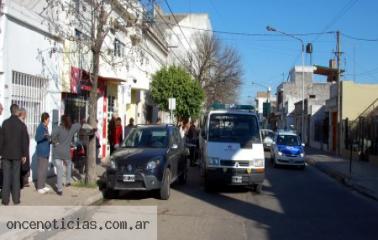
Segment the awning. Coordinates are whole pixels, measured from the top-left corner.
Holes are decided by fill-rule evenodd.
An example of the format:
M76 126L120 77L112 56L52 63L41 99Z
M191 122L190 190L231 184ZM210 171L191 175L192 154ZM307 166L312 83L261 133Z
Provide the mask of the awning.
M82 91L90 91L92 88L92 83L90 77L90 73L87 71L80 68L75 67L71 66L70 92L73 93L79 93ZM106 89L106 85L107 83L120 84L123 82L127 82L125 80L114 78L109 78L101 76L98 76L98 93L103 94L105 93Z

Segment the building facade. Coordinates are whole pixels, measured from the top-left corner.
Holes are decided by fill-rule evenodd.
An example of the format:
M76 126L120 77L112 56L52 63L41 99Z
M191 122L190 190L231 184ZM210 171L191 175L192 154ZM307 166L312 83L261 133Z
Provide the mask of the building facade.
M26 123L29 131L30 139L30 152L33 157L32 164L32 170L36 163L34 156L36 144L34 140L35 130L40 121L40 117L43 112L47 112L51 115L50 131L59 124L61 115L68 114L76 122L86 121L89 115L88 102L91 86L91 55L87 46L83 43L88 40L89 35L86 29L79 24L67 24L68 18L59 23L64 31L71 34L73 38L65 38L60 34L54 32L43 14L46 1L36 0L25 1L21 0L6 1L2 0L0 16L0 101L3 105L5 110L0 118L0 124L10 116L9 108L12 103L16 103L25 108L28 114ZM136 123L156 122L158 115L158 109L148 96L153 74L168 63L168 44L164 37L155 26L144 19L143 6L137 1L132 1L134 5L127 8L127 14L123 11L114 11L111 19L117 19L125 27L124 31L110 31L105 40L102 51L104 53L100 60L98 83L97 117L101 148L100 157L105 158L109 153L108 132L108 123L112 114L116 113L122 120L122 124L126 125L130 118L134 118ZM75 6L78 10L83 8L85 1L76 1ZM135 24L129 24L130 19L137 19Z

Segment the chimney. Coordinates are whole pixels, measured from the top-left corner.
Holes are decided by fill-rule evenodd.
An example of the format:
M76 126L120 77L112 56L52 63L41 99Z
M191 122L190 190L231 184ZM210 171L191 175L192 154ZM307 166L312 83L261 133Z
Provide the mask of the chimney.
M336 69L337 67L336 60L334 59L330 59L329 62L329 67L333 69Z

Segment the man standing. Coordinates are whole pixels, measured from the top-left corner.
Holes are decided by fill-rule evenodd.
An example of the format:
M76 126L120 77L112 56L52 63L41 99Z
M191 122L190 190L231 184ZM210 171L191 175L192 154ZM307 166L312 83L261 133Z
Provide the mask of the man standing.
M10 109L11 113L11 117L4 121L2 128L1 136L2 140L2 147L1 145L2 154L3 184L2 201L2 205L8 205L10 201L10 194L12 194L12 199L14 204L20 204L20 173L21 163L26 163L29 148L28 143L28 138L29 138L25 124L17 117L17 115L19 108L17 104L12 104Z
M29 187L30 166L30 161L29 150L28 152L27 159L25 163L21 165L21 188L25 187ZM19 113L18 111L18 116L20 119L25 125L26 127L26 121L27 113L25 108L20 108ZM29 137L27 145L29 146Z
M129 124L125 127L124 134L124 138L126 138L129 134L132 129L132 128L136 127L134 125L134 119L132 118L129 119Z

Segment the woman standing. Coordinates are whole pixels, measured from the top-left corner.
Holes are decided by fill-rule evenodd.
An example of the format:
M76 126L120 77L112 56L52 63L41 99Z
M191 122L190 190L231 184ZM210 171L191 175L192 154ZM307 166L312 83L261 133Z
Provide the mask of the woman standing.
M114 141L114 149L118 149L121 143L122 143L123 135L122 137L123 131L122 122L120 117L119 116L116 120L115 130Z
M38 164L37 162L38 167L37 174L37 189L38 193L43 194L49 191L51 189L45 186L48 167L48 163L50 154L50 137L48 129L49 121L50 121L49 114L45 112L41 116L41 121L39 125L36 130L35 140L37 144L36 149L36 153Z
M65 186L71 186L71 179L72 163L70 153L70 148L72 141L74 135L80 130L81 126L79 123L72 124L71 118L67 115L63 115L61 125L54 129L52 134L53 148L53 157L55 161L55 165L57 172L57 191L58 195L62 195L63 191L63 184L64 164L67 168Z

